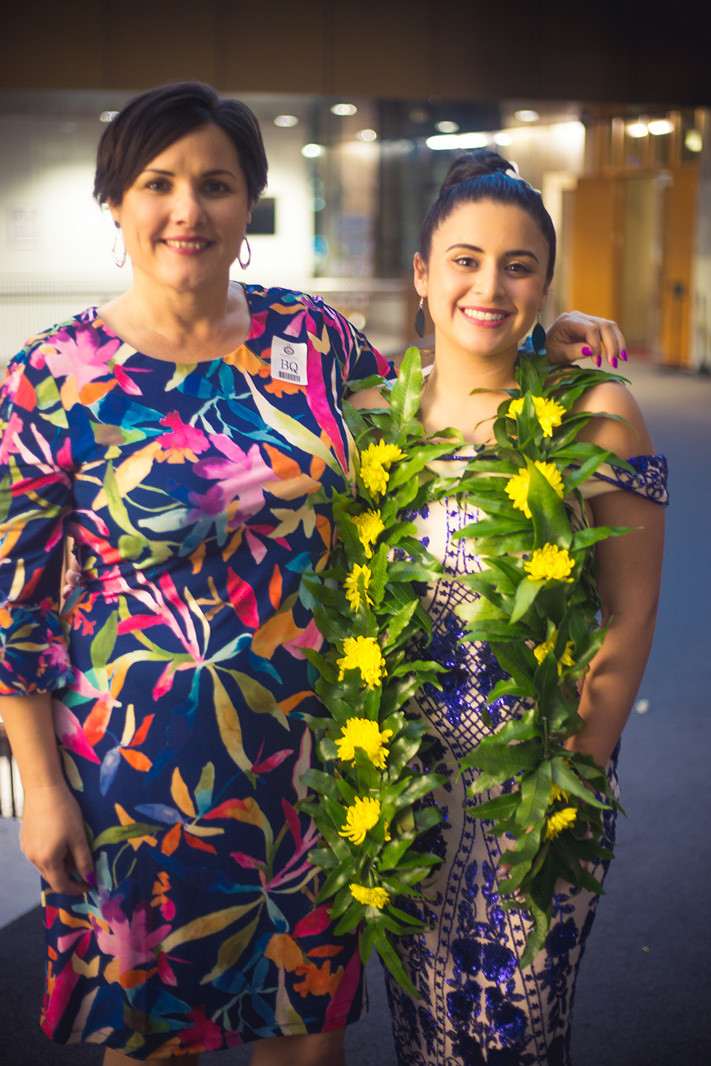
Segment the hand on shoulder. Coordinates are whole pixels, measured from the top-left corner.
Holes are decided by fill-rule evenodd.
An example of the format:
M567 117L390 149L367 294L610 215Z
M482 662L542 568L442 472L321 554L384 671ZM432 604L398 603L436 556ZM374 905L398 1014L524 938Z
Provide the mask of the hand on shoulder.
M616 322L576 311L560 314L546 332L546 351L549 361L554 364L564 365L569 362L575 362L584 357L591 357L597 366L601 367L603 356L614 370L618 365L618 360L626 361L625 339Z

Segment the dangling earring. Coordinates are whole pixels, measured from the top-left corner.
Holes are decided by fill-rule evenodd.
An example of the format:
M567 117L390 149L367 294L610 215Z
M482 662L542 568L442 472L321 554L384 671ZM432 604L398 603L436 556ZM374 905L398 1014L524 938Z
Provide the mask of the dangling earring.
M238 256L238 261L240 266L244 271L250 265L252 256L251 249L249 242L246 236L243 239L243 243L245 243L247 247L247 251L248 255L246 262L243 262L239 254Z
M542 354L545 350L546 332L541 323L541 313L539 310L537 321L532 332L531 339L534 350L537 354Z
M121 229L119 223L115 221L116 232L112 249L114 261L118 268L122 268L125 264L127 258L127 254Z
M425 319L423 307L424 298L421 296L419 303L419 307L416 313L415 318L414 327L418 337L422 338L424 336L425 324Z

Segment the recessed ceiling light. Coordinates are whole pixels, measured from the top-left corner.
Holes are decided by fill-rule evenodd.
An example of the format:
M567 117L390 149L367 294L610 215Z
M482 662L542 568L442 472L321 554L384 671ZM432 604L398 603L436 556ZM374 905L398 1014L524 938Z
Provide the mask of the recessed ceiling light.
M459 124L453 121L444 120L436 123L435 127L441 134L449 134L459 132Z
M274 117L274 125L278 127L289 128L298 125L299 121L298 117L290 114L282 114Z
M366 143L374 142L377 138L377 131L367 128L359 131L356 135L359 140Z
M302 147L301 152L302 155L307 158L317 158L324 154L325 150L324 146L316 143L308 143Z
M648 125L648 129L651 135L657 136L671 133L674 129L674 125L672 121L667 119L649 121Z
M530 109L522 109L515 112L515 117L518 121L525 122L536 122L541 117L537 111Z
M117 116L119 112L115 110L106 110L100 113L99 119L101 123L110 123Z
M341 117L345 117L353 115L357 112L357 108L355 105L348 103L339 103L331 106L330 111L335 115Z

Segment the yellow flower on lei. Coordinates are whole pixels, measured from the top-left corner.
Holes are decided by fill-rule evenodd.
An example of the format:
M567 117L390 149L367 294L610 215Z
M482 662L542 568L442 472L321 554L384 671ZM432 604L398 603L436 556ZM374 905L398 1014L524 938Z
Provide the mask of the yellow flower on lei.
M354 803L347 808L345 826L338 834L348 839L353 843L359 845L363 843L367 832L377 824L380 817L381 807L380 801L375 798L368 797L364 798L356 798Z
M404 457L404 452L396 445L380 441L370 444L360 455L360 471L361 477L367 489L372 495L377 497L385 492L389 478L389 468L395 462Z
M569 793L553 782L550 791L550 802L552 805L555 801L560 800L567 802L569 798Z
M554 650L558 634L558 630L554 630L550 637L544 642L534 647L533 652L538 662L541 664L547 655ZM572 652L574 645L573 641L568 641L562 654L557 663L558 676L562 675L563 668L567 666L574 666L575 662L572 656Z
M527 518L532 518L532 513L528 505L528 497L530 486L530 470L526 467L517 474L510 477L505 489L506 493L510 498L516 508L522 510ZM533 464L545 478L560 498L562 499L564 495L563 481L560 473L554 463L537 460Z
M385 769L389 749L385 745L393 735L393 731L389 729L381 731L378 722L360 717L348 719L342 730L342 735L336 742L339 758L344 761L351 761L355 759L355 748L362 748L377 769Z
M567 582L573 582L573 577L569 576L575 565L573 560L566 548L560 548L547 542L543 547L534 550L530 559L524 563L524 570L536 581L551 581L555 580Z
M567 807L557 812L548 817L544 837L545 840L551 840L559 836L561 832L573 825L577 817L576 809L572 807Z
M566 411L565 407L556 401L539 396L532 397L536 415L545 437L551 437L554 429L561 425L563 416ZM524 404L524 398L520 397L511 401L507 410L508 416L513 418L522 412Z
M385 665L380 646L375 638L362 636L346 638L343 643L343 656L337 660L339 671L338 680L342 682L346 670L355 669L360 670L362 681L371 690L379 686L383 678L387 676Z
M358 611L362 600L370 605L374 602L368 594L368 590L372 576L370 568L366 565L354 564L344 583L346 598L353 611Z
M380 887L371 887L365 886L352 882L349 886L352 896L359 902L365 905L381 909L389 902L390 897L388 892L384 889Z
M369 510L359 515L352 516L352 520L356 527L359 539L365 550L366 558L372 558L373 554L372 547L375 543L385 527L382 521L380 510Z

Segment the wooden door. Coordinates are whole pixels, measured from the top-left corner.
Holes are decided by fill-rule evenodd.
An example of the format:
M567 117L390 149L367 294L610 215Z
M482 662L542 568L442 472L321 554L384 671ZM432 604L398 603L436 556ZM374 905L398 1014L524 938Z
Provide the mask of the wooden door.
M573 309L617 320L620 316L621 303L619 298L623 194L620 182L610 177L581 177L578 182L574 197L574 204L572 213L573 231L570 247L572 264L571 294Z
M697 203L699 187L698 168L690 167L674 167L670 172L670 180L666 183L663 196L662 251L659 345L665 364L685 366L691 362L692 320L694 301L693 271L695 229L697 217Z

